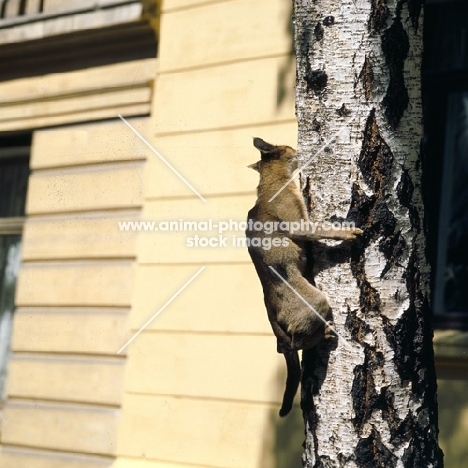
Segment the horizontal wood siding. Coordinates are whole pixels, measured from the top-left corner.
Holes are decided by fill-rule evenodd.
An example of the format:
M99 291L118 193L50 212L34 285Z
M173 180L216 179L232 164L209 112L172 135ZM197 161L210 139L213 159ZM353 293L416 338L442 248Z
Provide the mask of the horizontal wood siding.
M203 5L200 0L197 8L180 8L183 4L187 6L196 4L196 1L165 0L162 7L167 11L179 7L179 11L164 16L160 54L164 59L164 68L160 71L166 71L191 68L204 68L208 65L258 58L269 56L282 56L290 51L290 44L286 24L280 24L282 18L286 18L289 13L289 6L286 2L266 0L255 0L229 1ZM242 29L240 34L238 18L242 18ZM180 30L188 30L191 34L180 34ZM259 67L260 63L252 64L254 69Z
M25 78L0 82L0 131L36 129L36 128L117 117L119 113L126 117L149 114L156 63L156 59L145 59L63 73L55 73L39 77Z
M17 288L16 302L18 307L31 306L71 306L78 307L82 306L97 307L129 306L132 287L132 261L94 261L92 262L61 262L53 263L45 262L24 264L20 271ZM53 287L43 287L46 285L53 285Z
M106 121L87 124L70 126L33 133L33 143L35 150L32 156L30 164L33 170L61 167L75 167L89 164L122 161L144 161L148 154L148 150L132 132L124 131L119 121ZM131 122L138 131L142 132L146 131L147 118L134 118ZM126 70L126 74L134 72L138 68L134 64ZM82 80L75 82L74 86L83 85ZM149 69L147 75L154 74L154 70ZM122 75L116 70L116 75L120 80Z
M69 212L116 209L121 208L132 208L141 206L141 175L142 165L138 163L109 163L105 165L65 169L55 169L51 171L38 172L30 176L28 191L27 210L30 215L55 213L60 212Z
M136 251L136 233L119 231L118 221L139 221L142 202L142 170L147 153L141 142L117 117L111 122L67 126L35 132L32 145L31 172L28 190L27 215L22 244L22 262L17 283L16 306L12 344L13 356L10 362L7 383L8 400L4 408L1 435L0 467L83 468L111 466L116 454L118 422L123 395L126 351L117 356L117 352L130 337L129 313L133 291ZM91 86L81 81L90 75L81 74L62 81L58 78L47 91L38 85L37 92L53 95L62 85L69 90ZM148 118L128 119L136 127L144 131ZM103 81L91 85L104 85Z
M262 454L263 442L261 435L268 429L265 415L267 408L262 405L254 405L232 401L222 402L205 399L193 399L146 395L127 395L124 402L124 409L119 444L120 450L135 458L140 457L143 452L146 459L167 460L177 459L181 463L191 464L196 459L195 464L207 467L221 467L234 468L239 466L250 467L255 465L251 462L246 464L246 460L254 460L259 463L258 457Z
M270 122L249 128L217 130L207 132L174 134L165 135L154 140L155 146L164 157L171 158L171 162L182 175L200 192L205 196L230 194L237 196L243 192L248 194L250 200L258 180L258 174L252 170L247 170L247 166L253 162L257 156L252 150L252 136L261 135L267 141L286 141L295 144L292 135L295 135L296 124L293 120L288 122ZM188 186L179 179L176 174L167 171L159 159L153 156L148 158L145 173L145 195L148 199L159 198L192 197L193 193Z
M119 229L119 222L125 222L134 220L139 217L139 208L126 212L118 210L118 213L102 211L95 213L80 213L71 218L65 213L61 216L48 216L35 217L28 220L23 233L24 245L22 253L24 260L49 260L78 259L129 258L134 257L134 246L136 235L136 231L123 231Z
M31 307L18 307L15 313L15 332L13 336L12 346L18 353L23 352L69 354L115 356L115 352L130 338L128 320L129 308L105 307L94 308L89 306L68 307L57 307L33 306ZM125 351L121 354L125 355Z
M72 405L61 403L50 403L27 400L10 402L4 409L2 438L5 445L25 445L25 441L29 447L49 449L60 451L112 455L115 451L117 421L119 410L112 408L100 408L95 406L77 405Z
M58 468L103 468L112 466L113 460L109 457L95 456L74 454L58 453L53 451L7 447L2 447L0 462L0 468Z
M120 406L123 382L124 360L117 361L113 358L77 357L66 356L25 354L16 355L10 362L8 384L8 393L10 397L27 399L32 398L46 400L76 402Z
M143 18L143 2L138 0L30 0L20 1L7 1L5 15L0 21L0 57L4 67L0 74L0 132L33 132L25 222L22 240L22 260L17 283L14 328L11 345L13 353L8 370L6 403L2 410L0 468L86 468L111 467L117 452L117 431L123 395L127 350L116 353L131 336L129 319L134 283L137 232L120 230L118 222L139 221L143 201L143 169L149 150L119 118L119 113L142 133L147 132L157 66L155 33L148 18Z
M264 336L225 334L218 333L210 334L167 333L158 331L154 333L146 333L135 343L133 354L128 366L128 380L127 389L129 393L137 393L218 399L228 401L238 400L252 402L279 403L282 397L283 388L277 377L277 369L283 362L284 358L276 353L276 339L270 334Z
M219 332L237 334L271 335L270 326L264 310L263 298L257 288L260 284L255 272L247 262L236 264L214 264L210 264L195 280L192 287L188 288L172 302L168 311L161 313L156 320L148 325L148 330L169 331L173 330L191 333L214 333ZM132 313L130 317L132 330L137 330L149 318L184 284L193 276L199 267L196 263L190 265L179 263L164 265L149 263L137 265L135 283L135 290ZM153 290L154 284L165 284L165 293L161 293L156 296Z
M284 57L259 59L255 61L244 61L213 66L208 71L202 68L169 74L161 73L158 83L158 93L155 100L157 104L154 109L155 117L160 122L158 128L161 133L171 133L183 130L188 131L215 130L243 125L252 126L256 124L290 121L292 112L285 106L277 107L277 88L278 76L284 63ZM255 103L247 113L245 103Z

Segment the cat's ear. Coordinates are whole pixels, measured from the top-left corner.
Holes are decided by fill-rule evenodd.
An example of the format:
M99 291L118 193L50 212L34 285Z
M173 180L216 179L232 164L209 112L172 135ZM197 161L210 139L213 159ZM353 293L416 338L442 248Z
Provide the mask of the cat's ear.
M247 166L247 167L252 169L258 172L260 172L260 162L262 161L258 161L255 163Z
M261 155L274 152L277 148L275 145L270 144L266 142L263 139L256 137L253 140L253 142L254 146L263 154Z

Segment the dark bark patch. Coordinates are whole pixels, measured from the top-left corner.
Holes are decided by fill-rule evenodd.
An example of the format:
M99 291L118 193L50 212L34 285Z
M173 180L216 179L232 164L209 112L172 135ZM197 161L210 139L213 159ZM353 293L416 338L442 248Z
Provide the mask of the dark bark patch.
M382 419L387 422L388 426L389 426L390 434L394 434L398 429L401 425L401 421L397 414L394 403L394 395L388 387L383 387L381 393Z
M380 311L381 301L379 293L370 283L365 275L364 260L362 256L357 259L353 257L356 252L352 252L351 267L352 274L356 279L358 287L360 290L360 306L365 316L374 315Z
M323 455L319 457L319 458L314 466L309 468L334 468L337 466L336 465L329 456ZM305 468L308 468L308 466L304 465Z
M363 66L359 75L359 79L362 83L366 100L370 100L372 91L372 86L374 79L374 75L371 60L366 55Z
M408 468L416 466L428 466L432 464L436 467L443 467L443 453L437 443L437 403L435 397L436 381L432 340L433 331L430 322L430 309L428 300L421 290L422 280L414 245L413 252L409 259L405 274L406 288L409 295L410 305L393 328L387 323L384 329L388 341L394 351L394 362L398 373L402 381L410 382L413 394L423 402L421 411L417 417L409 414L395 432L391 433L393 443L400 446L409 442L409 446L405 450L403 457L404 466Z
M410 222L412 227L416 229L416 231L420 232L420 217L417 209L414 205L412 199L414 191L414 185L409 174L408 170L404 169L402 173L401 177L396 190L398 198L402 206L406 207L409 212Z
M397 186L397 195L400 202L405 208L410 208L414 191L414 185L409 174L408 170L404 169L401 176L400 180Z
M338 109L337 110L337 114L342 117L345 117L350 115L351 114L351 110L346 107L345 103L343 103L341 107Z
M319 119L315 118L314 118L312 122L312 130L316 132L319 132L321 129L322 128L322 124Z
M306 80L308 89L313 91L317 94L319 94L324 90L327 85L328 77L327 73L323 70L319 69L311 70L309 65L309 70L306 71L305 80Z
M368 197L362 189L357 183L353 183L351 191L351 204L347 216L347 220L355 222L356 226L363 227L368 224L371 211L376 201L375 195ZM368 239L365 232L363 238L357 241L365 241Z
M395 355L394 359L399 375L403 381L411 381L413 385L413 391L421 397L421 393L418 389L420 365L418 354L421 349L421 336L418 324L415 307L412 304L409 309L405 311L391 332L391 336L387 336L389 343L393 343L394 351Z
M405 419L400 423L396 429L391 431L391 437L390 441L397 447L399 447L407 442L413 437L414 433L414 429L415 423L413 415L410 413L408 413Z
M374 196L367 197L357 184L353 185L351 206L348 215L349 219L358 218L359 222L358 226L364 230L364 234L360 240L360 244L355 245L354 251L366 248L372 240L380 238L378 247L388 261L381 274L381 278L396 264L407 247L401 233L395 233L397 223L395 216L388 206L386 200L386 192L390 182L393 165L393 154L381 135L376 120L375 109L372 109L366 122L362 147L358 160L358 166L366 183L374 190ZM360 273L356 262L354 274L360 287L365 287L366 283L363 278L357 278ZM370 291L363 291L364 295Z
M431 383L431 375L425 375L433 356L433 352L431 340L432 330L429 324L430 311L427 301L419 291L421 281L419 268L415 259L415 255L411 254L405 274L405 278L409 295L410 305L397 322L394 327L384 329L388 340L394 351L394 361L401 380L411 382L413 394L422 399L427 385ZM418 308L416 304L420 304Z
M303 186L302 193L309 215L313 210L314 206L313 201L311 195L311 189L310 176L306 176L306 180Z
M350 332L352 340L361 344L364 344L364 339L367 334L371 331L370 327L368 323L358 317L356 310L351 310L348 306L348 311L346 320L345 325L346 329Z
M403 255L407 248L406 242L400 232L398 232L390 236L382 238L379 244L379 249L384 255L387 261L385 266L381 273L380 278L383 278L387 272L391 269L391 267L398 263L398 259Z
M361 290L361 307L365 307L366 312L375 311L380 308L380 301L375 301L378 294L365 277L363 265L359 266L364 249L369 245L371 241L380 237L379 248L386 258L387 262L381 274L381 278L397 263L407 246L400 233L395 233L396 225L396 219L386 202L386 192L391 176L393 164L393 155L389 147L380 134L376 120L375 109L372 109L366 122L362 147L358 160L358 165L365 181L375 192L373 196L368 197L357 184L353 185L351 203L347 219L356 220L359 227L364 230L364 234L352 249L352 258L351 269ZM368 300L364 298L369 295Z
M373 376L377 369L381 368L384 360L383 355L366 344L364 355L365 354L364 363L355 367L354 372L354 378L351 393L355 415L353 423L358 433L360 433L365 423L371 418L372 414L375 410L380 408L380 396L376 390Z
M334 16L328 15L330 16L326 16L323 20L323 25L327 26L328 27L332 26L334 24L335 20Z
M386 94L382 102L385 109L385 115L390 125L393 129L397 128L403 114L409 103L409 98L407 89L404 80L404 62L407 57L409 49L409 41L408 36L401 23L400 15L397 15L391 27L384 31L382 35L382 49L389 72L390 79Z
M379 193L386 185L391 175L393 163L393 155L390 148L382 137L376 119L376 110L372 109L367 119L364 131L362 148L357 163L366 182L373 190L375 193Z
M433 429L430 425L422 429L420 424L414 424L414 431L409 431L412 436L409 441L409 445L405 450L402 458L404 468L423 467L430 466L439 467L443 467L443 453L434 439Z
M413 28L414 28L417 32L418 28L419 19L423 3L423 0L406 0L408 7L409 15L411 19Z
M322 40L324 35L324 29L321 23L319 22L318 22L314 29L314 35L317 42L318 40L318 42Z
M385 200L379 197L376 202L370 214L370 227L373 237L381 236L388 237L392 236L395 230L397 222L395 217L393 213L389 208Z
M309 54L312 44L311 31L306 27L297 31L298 36L295 42L296 52L298 56L302 58L302 60L307 60L308 62Z
M366 276L364 261L364 251L371 241L379 236L385 239L393 235L396 224L395 217L383 200L375 195L368 197L358 184L353 184L350 208L348 212L347 219L355 222L364 232L360 239L355 242L351 248L351 271L355 279L360 290L360 307L366 317L380 313L381 303L380 296L377 290L371 285Z
M373 428L369 437L360 440L357 445L355 453L356 459L356 463L359 468L392 468L396 467L398 458L384 445L378 432Z
M390 15L389 9L387 5L387 0L371 0L371 11L368 22L368 31L375 33L380 32L386 25L388 19Z
M397 448L403 445L408 445L404 452L402 459L405 468L425 466L443 467L443 453L437 443L437 401L432 397L435 393L430 387L436 388L435 373L430 371L431 367L425 367L425 372L421 372L422 368L418 360L410 357L407 361L409 366L408 373L403 376L408 380L414 381L409 374L414 372L420 382L412 387L419 393L423 392L422 396L424 403L418 415L413 415L410 411L395 431L391 426L391 442ZM417 353L422 353L422 359L431 360L432 348L424 350L421 346L421 340L417 339ZM411 352L411 337L403 345L407 352L395 355L395 359L408 358ZM400 344L402 328L398 327L396 331L398 339L394 336L389 340L397 350ZM415 333L415 337L420 335L417 327L411 324L407 331ZM414 316L416 311L413 306L407 311L404 315ZM430 347L430 338L424 334L424 341ZM428 333L427 329L423 333Z
M351 265L352 271L362 295L361 305L367 312L379 310L380 302L374 301L378 294L365 277L363 259L364 249L375 239L380 237L379 248L386 258L387 262L381 274L381 278L389 271L392 266L396 265L407 247L406 243L400 232L395 233L397 223L394 215L382 197L372 196L368 198L356 183L352 190L352 200L347 219L355 221L356 225L363 229L364 233L358 241L351 247ZM370 294L369 298L372 302L372 306L365 304L365 297Z

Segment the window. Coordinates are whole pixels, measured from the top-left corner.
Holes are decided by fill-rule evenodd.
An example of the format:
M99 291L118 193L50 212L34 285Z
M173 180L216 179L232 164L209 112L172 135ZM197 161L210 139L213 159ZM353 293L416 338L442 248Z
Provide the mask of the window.
M468 92L453 93L448 96L447 109L447 123L445 135L445 146L442 176L441 205L439 220L439 227L434 304L435 310L458 315L468 314Z
M11 336L16 282L20 261L21 233L24 220L24 215L27 185L29 174L29 158L31 137L20 137L0 139L0 399L4 401L6 372L10 349L10 340Z
M442 0L427 0L425 11L423 93L425 128L425 139L423 165L424 187L428 233L428 252L433 271L433 308L436 327L450 329L468 329L468 51L468 3L464 1Z

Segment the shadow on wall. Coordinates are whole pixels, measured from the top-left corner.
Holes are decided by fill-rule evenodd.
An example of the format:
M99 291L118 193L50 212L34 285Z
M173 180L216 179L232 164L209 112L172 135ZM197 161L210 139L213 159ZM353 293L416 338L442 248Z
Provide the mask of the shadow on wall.
M439 379L438 384L439 424L440 431L439 436L440 444L445 454L444 461L445 468L464 468L467 466L468 454L467 433L468 435L468 380L445 380Z
M288 1L285 7L285 12L284 16L286 20L285 29L290 42L290 46L288 54L283 60L278 72L277 103L277 108L280 108L284 102L290 99L295 100L295 55L293 37L294 39L294 27L292 21L292 2Z
M300 393L300 388L295 399L295 404L289 414L285 418L280 418L278 414L280 405L270 410L266 426L264 446L264 456L259 464L259 468L302 468L302 463L301 459L303 451L304 431L304 426L301 407L298 405ZM286 373L284 369L278 373L276 388L283 390L286 379Z

